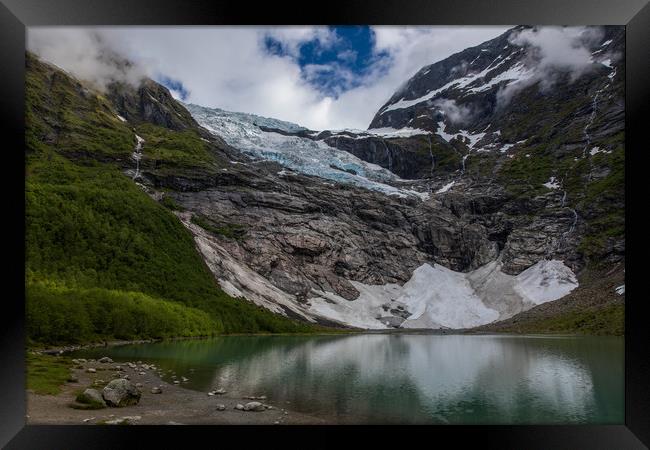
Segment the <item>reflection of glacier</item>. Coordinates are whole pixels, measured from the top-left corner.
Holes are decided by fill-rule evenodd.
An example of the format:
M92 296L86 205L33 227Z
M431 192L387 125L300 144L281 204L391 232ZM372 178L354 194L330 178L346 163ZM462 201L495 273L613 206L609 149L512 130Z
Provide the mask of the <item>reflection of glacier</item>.
M447 421L454 422L472 422L479 411L483 422L504 423L587 421L595 408L593 381L588 367L570 353L566 354L549 339L473 336L444 336L412 335L406 336L363 335L349 337L311 340L290 348L282 346L274 347L234 364L226 364L215 373L215 384L246 393L266 394L273 400L286 399L308 412L330 414L338 412L370 420L389 420L415 422Z
M185 105L199 124L222 138L231 146L256 159L275 161L288 168L302 173L383 192L390 195L428 197L428 193L421 193L410 190L397 188L385 183L404 181L389 171L377 165L366 162L345 151L336 149L323 142L297 136L289 136L275 132L263 131L259 126L290 132L305 130L297 125L275 119L265 118L249 114L232 112L189 104Z

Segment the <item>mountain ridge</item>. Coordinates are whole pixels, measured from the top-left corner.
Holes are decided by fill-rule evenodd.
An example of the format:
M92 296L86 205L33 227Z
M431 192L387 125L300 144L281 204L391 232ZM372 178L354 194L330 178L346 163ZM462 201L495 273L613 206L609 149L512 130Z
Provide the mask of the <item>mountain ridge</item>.
M51 147L73 163L96 161L115 165L129 182L165 208L192 238L194 250L217 285L237 302L252 303L281 315L315 324L349 326L345 315L363 307L367 295L378 289L408 289L427 264L439 276L457 280L458 290L477 282L479 273L490 273L487 283L501 284L538 265L535 288L600 267L624 264L623 143L618 95L623 74L616 65L614 77L608 77L613 68L572 81L559 77L555 96L539 97L536 85L516 93L515 117L524 117L519 107L539 115L538 133L520 142L527 125L518 131L502 111L494 114L504 125L488 134L481 119L471 128L451 123L439 104L420 117L404 116L422 112L418 103L386 112L396 127L315 132L273 119L181 104L163 87L150 80L138 86L119 84L109 86L105 99L72 113L82 136L94 136L92 142L64 132L62 140L48 137L62 125L56 120L57 107L44 96L32 99L44 121L32 120L28 136L29 148ZM412 293L402 299L388 298L363 310L375 327L396 327L425 318ZM511 304L492 304L504 319L520 312L514 292ZM490 89L471 93L475 102L496 97L497 84ZM556 260L572 275L557 276L544 267ZM101 135L114 129L116 146L107 148ZM574 103L563 101L582 82L585 88ZM593 89L603 77L610 81L610 91ZM382 109L402 100L397 92ZM70 152L58 144L71 136ZM561 109L554 117L544 117L544 110ZM440 299L426 297L423 304L442 304ZM296 161L297 149L304 149L306 159ZM99 135L90 134L90 123L99 127ZM465 87L476 89L478 77ZM478 296L485 306L492 298ZM28 72L38 68L28 61ZM498 260L498 270L487 269ZM85 98L82 89L73 98ZM310 153L320 161L309 163ZM462 90L456 90L460 107ZM462 327L463 322L447 322Z

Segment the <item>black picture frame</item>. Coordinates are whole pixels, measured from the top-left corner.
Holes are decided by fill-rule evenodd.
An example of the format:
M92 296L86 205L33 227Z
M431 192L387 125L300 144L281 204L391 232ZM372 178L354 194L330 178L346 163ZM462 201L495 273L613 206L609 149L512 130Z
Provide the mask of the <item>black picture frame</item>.
M650 41L650 6L647 0L539 0L535 2L516 0L457 0L450 2L419 0L396 0L373 2L332 0L321 4L267 2L259 4L239 1L125 0L0 0L0 92L3 135L3 222L5 243L11 243L10 251L3 259L8 262L0 323L1 348L0 395L0 445L9 448L108 448L141 447L153 442L160 448L202 445L204 439L211 445L247 445L251 440L263 438L266 443L282 443L298 448L319 444L340 445L339 431L360 434L366 447L373 441L414 446L419 438L432 445L447 439L456 446L471 443L489 448L547 449L570 448L637 449L650 445L650 367L648 353L647 300L641 296L639 282L643 265L634 264L634 255L644 255L643 240L634 237L644 222L633 220L633 201L644 197L641 159L648 146L644 118L648 116L650 75L648 45ZM37 426L25 424L24 239L24 192L20 188L24 173L19 167L24 161L24 105L25 27L40 25L225 25L277 24L478 25L538 24L545 25L626 25L626 216L627 249L626 297L625 370L625 424L616 426L416 426L397 431L391 427L193 427L157 427ZM241 444L226 444L226 437L242 439Z

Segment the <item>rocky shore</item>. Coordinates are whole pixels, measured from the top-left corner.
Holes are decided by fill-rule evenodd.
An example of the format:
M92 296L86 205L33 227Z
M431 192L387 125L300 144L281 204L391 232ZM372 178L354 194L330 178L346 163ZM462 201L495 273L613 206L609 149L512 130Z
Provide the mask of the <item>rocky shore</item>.
M27 423L31 425L37 424L104 425L191 425L236 425L241 424L270 425L293 424L325 424L326 420L288 410L285 405L274 404L272 399L265 396L236 397L217 386L208 393L193 391L182 386L188 379L182 377L170 384L161 379L162 369L139 361L115 363L107 357L96 360L74 359L69 378L58 395L41 395L27 391Z

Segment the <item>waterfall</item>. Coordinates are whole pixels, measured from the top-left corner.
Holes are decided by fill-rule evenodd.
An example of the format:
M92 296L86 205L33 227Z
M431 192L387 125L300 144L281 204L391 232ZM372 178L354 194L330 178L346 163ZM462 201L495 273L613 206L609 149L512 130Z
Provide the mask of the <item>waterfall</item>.
M431 159L430 177L433 177L433 173L435 166L435 162L434 157L432 151L432 147L431 136L430 134L426 136L428 136L429 146L429 151Z
M592 111L590 115L589 119L587 123L583 129L583 134L586 140L585 146L583 150L583 158L586 157L588 149L591 143L591 137L588 131L592 124L595 119L597 111L597 102L600 95L602 91L606 89L610 85L607 82L604 86L597 90L592 101Z
M136 145L132 154L132 156L136 162L136 168L135 173L132 179L135 180L140 178L140 161L142 157L142 147L145 140L137 134L135 135L136 141Z
M385 148L386 152L388 156L388 170L392 172L392 155L384 139L381 140Z
M466 160L469 156L469 153L468 153L462 157L462 163L461 174L462 176L465 172L466 164Z
M563 190L563 193L561 201L561 208L567 208L572 212L573 216L573 220L567 231L563 232L560 238L553 247L553 252L558 250L562 244L564 244L566 239L569 234L573 233L576 227L578 219L578 214L575 208L569 208L566 205L567 193L566 189L564 185L565 180L568 175L568 170L560 182ZM547 254L548 257L548 251Z

